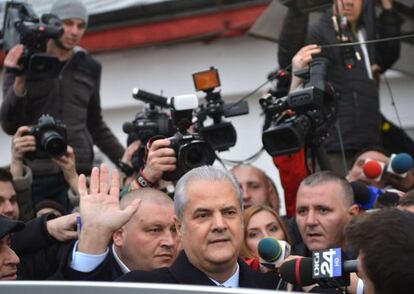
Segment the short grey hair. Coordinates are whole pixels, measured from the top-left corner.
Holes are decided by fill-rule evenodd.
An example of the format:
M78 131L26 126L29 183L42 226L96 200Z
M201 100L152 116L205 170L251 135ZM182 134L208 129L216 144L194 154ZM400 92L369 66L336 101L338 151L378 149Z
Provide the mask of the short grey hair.
M310 175L303 180L300 185L299 189L304 186L316 186L332 182L335 182L339 184L342 190L344 203L349 208L354 202L354 193L352 187L348 181L334 173L330 171L321 171Z
M202 167L195 168L188 172L182 177L178 181L175 188L174 199L174 207L176 216L178 220L182 221L183 211L185 207L187 200L187 189L190 184L196 181L225 181L230 183L233 187L235 191L238 198L241 209L243 209L242 194L239 185L231 173L225 169L212 166L200 166Z

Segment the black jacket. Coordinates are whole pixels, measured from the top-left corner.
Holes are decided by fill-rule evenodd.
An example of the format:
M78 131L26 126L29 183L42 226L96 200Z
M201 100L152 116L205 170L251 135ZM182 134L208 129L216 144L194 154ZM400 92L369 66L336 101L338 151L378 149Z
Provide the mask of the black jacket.
M115 281L126 282L161 283L198 285L217 286L206 275L190 263L184 251L181 251L174 263L168 268L161 268L150 272L140 271L132 271L120 277ZM239 286L246 288L276 289L278 278L270 274L265 274L254 271L246 264L239 259ZM112 257L108 255L104 262L96 269L90 273L82 273L74 270L67 266L64 273L64 277L69 280L75 280L104 281L109 279L109 277L117 275L117 268L113 267L116 262Z
M355 45L355 49L360 52L361 60L356 62L352 70L346 69L342 58L341 52L339 48L328 48L323 50L322 55L328 58L330 62L330 66L328 72L328 80L333 86L339 95L337 118L344 145L346 151L360 150L379 143L380 129L380 122L379 95L375 79L369 79L361 47ZM308 43L322 45L336 43L336 36L331 17L333 11L328 11L318 22L310 26L308 33ZM371 54L371 64L378 63L384 70L389 67L398 59L399 49L399 41L380 43L375 46L375 55ZM396 17L393 12L385 11L379 18L379 37L389 36L393 32L397 32L400 24L391 20ZM340 142L336 128L332 128L329 136L326 141L326 148L328 152L335 152L340 151ZM368 36L368 39L374 39L376 36ZM386 23L389 26L386 31Z
M191 264L184 251L182 251L170 268L161 268L151 272L137 271L133 271L123 276L116 281L131 282L165 283L176 284L205 285L208 286L216 286L216 284L212 281L202 272ZM278 278L270 274L265 274L254 271L246 264L240 260L238 261L239 267L239 287L244 288L276 289Z
M39 117L43 114L48 114L63 122L67 128L68 143L74 148L76 159L76 165L78 173L89 174L92 168L93 156L93 145L95 144L116 164L122 156L124 149L105 123L102 117L99 94L101 73L101 65L83 50L77 50L71 58L66 63L57 78L38 80L27 80L26 84L27 92L25 96L19 97L15 95L13 87L15 75L10 73L4 73L3 88L3 101L1 107L0 117L2 126L6 133L13 135L20 126L37 124ZM60 173L60 168L49 159L27 161L34 175L46 175Z

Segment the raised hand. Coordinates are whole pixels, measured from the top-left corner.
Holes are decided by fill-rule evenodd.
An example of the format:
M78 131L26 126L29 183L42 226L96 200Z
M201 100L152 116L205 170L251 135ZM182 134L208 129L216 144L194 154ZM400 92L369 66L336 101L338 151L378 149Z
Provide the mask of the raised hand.
M80 197L80 212L82 224L81 233L79 239L78 251L91 254L99 254L105 251L110 240L113 232L122 227L132 216L137 210L139 205L139 201L135 201L123 210L119 207L119 187L120 189L119 175L117 169L113 170L111 178L111 185L109 185L109 170L106 164L102 164L100 168L95 167L92 171L89 190L86 185L86 179L84 174L80 175L78 188Z

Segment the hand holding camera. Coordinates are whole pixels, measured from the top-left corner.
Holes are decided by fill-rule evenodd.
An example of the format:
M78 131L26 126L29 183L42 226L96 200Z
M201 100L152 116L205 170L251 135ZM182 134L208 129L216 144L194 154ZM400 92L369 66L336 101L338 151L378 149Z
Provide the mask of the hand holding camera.
M169 139L161 139L153 141L150 146L145 166L142 172L145 178L152 183L156 183L163 178L163 174L166 172L170 172L176 170L176 160L177 162L175 151L170 147L171 143Z
M48 115L42 115L39 119L37 125L30 126L28 131L24 135L29 135L34 137L36 142L36 147L35 151L25 153L25 157L30 160L36 159L47 158L51 157L54 158L58 158L66 154L67 149L67 145L66 126L59 121L60 120L55 120L52 116Z

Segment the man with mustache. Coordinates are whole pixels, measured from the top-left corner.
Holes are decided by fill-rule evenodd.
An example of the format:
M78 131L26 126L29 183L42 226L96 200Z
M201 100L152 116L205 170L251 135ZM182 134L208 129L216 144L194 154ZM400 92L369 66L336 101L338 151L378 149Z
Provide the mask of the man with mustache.
M174 195L175 221L183 249L171 267L158 269L151 272L133 271L120 278L119 281L185 284L233 287L263 288L274 289L278 281L276 277L255 272L238 258L243 238L242 203L242 198L239 186L229 172L210 166L203 166L190 171L178 181ZM111 235L131 217L136 211L141 209L140 204L135 200L122 209L118 204L119 184L117 172L112 172L112 184L110 189L106 179L108 175L108 169L104 164L99 172L97 168L92 171L91 183L89 193L86 188L84 175L79 178L79 189L81 197L81 216L84 223L75 252L65 276L74 279L89 278L94 275L99 275L106 271L105 264L101 262L105 257L107 245Z

